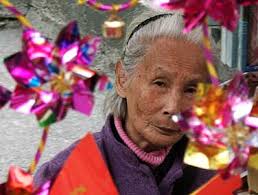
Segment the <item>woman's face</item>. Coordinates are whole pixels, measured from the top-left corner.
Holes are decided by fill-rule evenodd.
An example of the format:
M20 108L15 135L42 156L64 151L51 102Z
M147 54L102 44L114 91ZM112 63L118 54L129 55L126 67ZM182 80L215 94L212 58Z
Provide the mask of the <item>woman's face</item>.
M176 143L183 135L178 126L171 120L171 116L185 110L191 106L196 92L198 82L204 82L208 80L208 75L202 50L198 45L181 40L164 38L160 38L153 42L147 51L142 62L137 65L133 74L127 77L121 65L118 65L116 69L116 81L118 94L127 99L127 116L125 124L128 135L137 145L146 151L152 151Z

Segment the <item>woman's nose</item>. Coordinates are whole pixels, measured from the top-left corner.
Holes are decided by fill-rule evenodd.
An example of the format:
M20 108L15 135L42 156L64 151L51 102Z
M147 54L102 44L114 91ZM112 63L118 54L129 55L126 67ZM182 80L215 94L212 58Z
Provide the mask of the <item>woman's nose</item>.
M169 117L175 114L177 114L181 111L182 111L181 109L183 105L182 104L182 98L178 92L176 93L174 93L169 96L165 102L164 108L163 109L163 113L164 115L168 115Z

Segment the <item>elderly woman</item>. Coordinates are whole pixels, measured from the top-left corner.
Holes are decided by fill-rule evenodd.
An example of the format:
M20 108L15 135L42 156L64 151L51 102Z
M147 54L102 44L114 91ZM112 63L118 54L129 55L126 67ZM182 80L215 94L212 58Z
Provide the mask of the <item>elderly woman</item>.
M193 167L183 164L182 159L187 142L186 138L178 126L171 120L171 116L185 110L191 106L196 92L197 84L201 82L208 82L209 79L202 48L202 34L199 28L188 34L182 34L183 21L181 13L162 13L151 11L147 11L136 17L129 27L122 57L115 67L115 88L112 96L106 105L110 113L101 132L95 133L95 139L120 194L142 195L175 194L188 194L203 184L214 175L214 172ZM50 179L55 179L62 166L77 143L58 154L53 160L44 164L35 175L35 184L39 185ZM225 72L224 66L219 68Z

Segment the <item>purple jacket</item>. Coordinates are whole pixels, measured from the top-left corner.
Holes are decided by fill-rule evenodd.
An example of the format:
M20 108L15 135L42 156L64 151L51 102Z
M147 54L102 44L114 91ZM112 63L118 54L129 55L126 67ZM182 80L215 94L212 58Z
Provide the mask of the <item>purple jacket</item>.
M187 139L184 137L176 144L173 147L163 163L157 168L153 169L145 163L138 159L134 153L123 143L116 131L114 124L114 120L112 116L109 116L101 132L95 133L94 136L97 144L102 154L108 168L121 195L167 195L172 194L181 195L188 194L203 184L214 175L214 172L189 166L183 164L182 159L187 142ZM42 165L35 175L35 185L38 186L49 180L54 180L71 152L78 142L77 142L72 145L60 153L50 161Z

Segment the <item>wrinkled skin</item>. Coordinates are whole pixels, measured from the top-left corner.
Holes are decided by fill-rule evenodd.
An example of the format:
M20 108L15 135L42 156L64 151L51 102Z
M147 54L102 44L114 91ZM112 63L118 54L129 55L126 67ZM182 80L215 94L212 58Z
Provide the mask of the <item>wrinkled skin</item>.
M199 45L182 40L164 38L160 38L150 43L146 53L142 61L138 63L133 73L129 75L123 68L122 61L116 65L116 90L121 97L126 98L127 104L127 116L125 122L125 128L129 137L141 148L148 152L160 149L164 147L172 145L179 141L183 134L175 123L171 121L171 116L191 107L197 87L198 82L208 82L208 74L205 63L205 59L203 55L203 51Z

